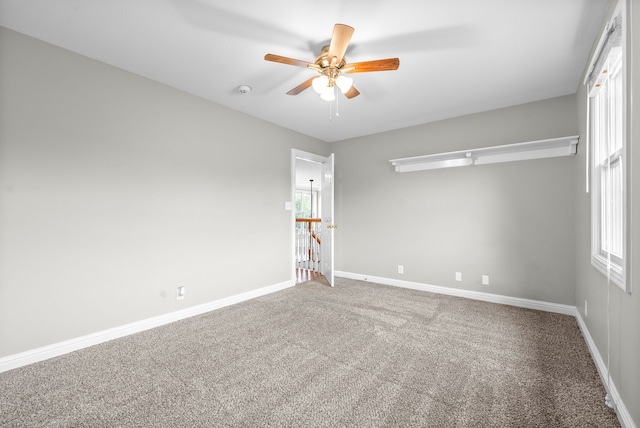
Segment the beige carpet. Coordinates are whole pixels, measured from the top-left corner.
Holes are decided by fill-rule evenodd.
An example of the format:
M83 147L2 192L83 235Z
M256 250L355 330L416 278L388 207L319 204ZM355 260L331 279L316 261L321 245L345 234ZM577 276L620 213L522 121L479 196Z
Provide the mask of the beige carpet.
M0 427L268 427L619 427L615 414L604 405L605 392L576 323L573 317L337 278L335 289L313 281L247 302L0 374Z

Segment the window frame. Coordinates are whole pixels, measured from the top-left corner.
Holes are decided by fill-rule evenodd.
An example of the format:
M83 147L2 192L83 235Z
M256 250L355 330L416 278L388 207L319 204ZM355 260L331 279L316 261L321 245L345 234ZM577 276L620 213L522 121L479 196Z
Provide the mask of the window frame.
M631 293L631 242L630 235L631 205L630 197L631 193L631 98L630 93L631 87L628 0L619 0L612 17L605 29L601 40L605 40L606 34L617 25L621 26L621 47L599 46L594 55L586 81L589 107L589 127L592 161L588 166L591 180L591 264L624 291ZM595 68L599 57L604 54L608 56L601 67ZM593 73L598 73L602 78L592 79Z
M294 196L295 196L294 204L295 206L294 210L295 212L296 218L312 218L313 213L305 210L304 203L305 199L312 201L313 210L317 216L314 218L319 218L321 211L321 203L320 192L314 188L311 194L309 189L296 188ZM297 207L299 197L301 201L302 211L298 211ZM311 208L311 204L309 207Z

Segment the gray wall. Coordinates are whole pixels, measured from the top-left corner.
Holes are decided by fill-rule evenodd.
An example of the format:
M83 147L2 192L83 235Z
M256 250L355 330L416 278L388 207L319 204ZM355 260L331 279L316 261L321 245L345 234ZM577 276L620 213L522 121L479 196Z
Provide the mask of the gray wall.
M389 159L552 138L578 134L574 95L442 121L332 144L336 155L337 209L336 220L340 227L336 232L336 269L341 271L539 300L570 305L574 303L574 262L573 193L574 159L569 157L405 173L395 173ZM481 285L482 274L490 276L490 285ZM455 282L455 271L463 272L462 282ZM402 264L406 272L402 275L397 273L397 264Z
M326 144L4 29L0 32L0 357L24 351L292 279L291 212L284 210L284 202L291 199L290 152L291 147L327 155ZM178 285L186 285L186 299L177 303L174 292Z
M640 133L640 110L636 104L632 113L632 230L632 294L627 294L615 285L607 285L606 277L591 266L591 230L590 195L585 190L586 151L580 146L576 160L574 199L575 206L576 254L576 278L575 299L576 305L601 355L606 363L607 353L607 301L610 300L610 370L613 381L637 426L640 426L640 242L640 158L639 143ZM580 134L586 136L586 119L585 88L581 85L576 99L579 111ZM636 66L632 74L632 99L640 100L640 69ZM633 24L636 30L640 24L640 1L633 0ZM640 59L640 35L635 31L632 45L634 49L632 56ZM588 317L584 311L584 301L588 302Z

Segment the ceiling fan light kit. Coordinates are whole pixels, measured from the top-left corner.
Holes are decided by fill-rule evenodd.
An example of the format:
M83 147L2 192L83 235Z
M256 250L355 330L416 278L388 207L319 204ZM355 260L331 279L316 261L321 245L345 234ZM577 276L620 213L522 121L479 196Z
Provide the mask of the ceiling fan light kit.
M347 93L351 88L353 84L353 78L348 77L343 75L341 75L335 80L335 84L340 90L343 94Z
M320 98L326 101L333 101L336 99L333 87L326 87L320 95Z
M329 79L325 76L319 76L321 77L317 77L312 80L312 87L318 94L322 94L325 90L325 89L329 87Z
M354 98L361 93L353 85L353 79L344 74L380 71L397 70L399 66L399 58L393 58L348 64L344 56L354 31L352 27L342 24L335 24L330 45L324 46L321 53L313 63L272 54L265 55L264 60L311 69L319 73L319 77L309 79L287 92L288 95L296 95L310 87L324 100L331 101L335 100L337 89L348 99Z

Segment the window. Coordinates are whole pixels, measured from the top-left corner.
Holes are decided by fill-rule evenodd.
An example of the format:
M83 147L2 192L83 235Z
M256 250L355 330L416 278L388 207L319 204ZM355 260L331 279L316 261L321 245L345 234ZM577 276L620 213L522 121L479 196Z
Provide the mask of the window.
M626 3L621 1L607 26L594 56L586 81L588 85L589 121L590 143L592 147L592 158L590 167L592 212L592 264L625 291L630 292L630 240L629 236L630 190L629 174L630 116L630 94L626 32Z
M296 218L317 218L320 214L320 199L318 196L318 191L314 190L311 196L310 190L305 190L297 189L295 195Z

